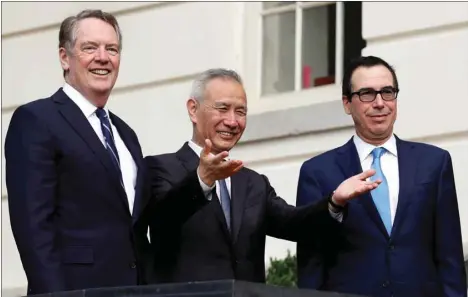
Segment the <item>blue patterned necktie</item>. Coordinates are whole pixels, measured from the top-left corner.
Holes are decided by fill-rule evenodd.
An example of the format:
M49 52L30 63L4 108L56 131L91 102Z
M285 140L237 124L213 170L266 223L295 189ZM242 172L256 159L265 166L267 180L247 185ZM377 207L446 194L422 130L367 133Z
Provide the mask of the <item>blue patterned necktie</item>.
M95 112L101 123L101 127L103 134L107 152L108 152L110 157L119 177L122 187L124 187L121 170L120 163L119 155L114 142L114 139L110 123L109 118L105 110L99 107Z
M371 195L383 222L388 233L390 236L392 227L390 207L389 192L388 184L385 176L382 171L381 164L381 157L386 150L382 147L378 147L372 151L373 159L372 168L376 170L376 174L370 178L373 181L379 178L383 182L375 189L371 191Z
M220 190L220 200L221 204L225 217L229 232L230 230L231 232L231 222L230 203L231 201L228 189L225 180L219 180Z

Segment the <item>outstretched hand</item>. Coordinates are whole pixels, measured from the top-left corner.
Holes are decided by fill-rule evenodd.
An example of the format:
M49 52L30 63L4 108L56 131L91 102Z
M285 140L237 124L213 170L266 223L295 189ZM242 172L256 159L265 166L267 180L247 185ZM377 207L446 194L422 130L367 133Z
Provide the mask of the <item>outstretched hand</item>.
M366 179L372 176L376 173L374 169L369 169L359 174L349 178L341 183L338 187L334 193L332 198L334 203L338 205L343 206L350 200L362 194L369 192L378 187L378 185L382 182L380 179L375 181L366 181Z
M231 176L235 173L239 171L243 166L243 162L239 160L225 160L225 158L229 156L229 153L226 151L221 152L216 155L211 154L212 142L206 138L204 147L200 155L200 161L198 169L198 173L201 179L206 185L211 186L218 180L224 179Z

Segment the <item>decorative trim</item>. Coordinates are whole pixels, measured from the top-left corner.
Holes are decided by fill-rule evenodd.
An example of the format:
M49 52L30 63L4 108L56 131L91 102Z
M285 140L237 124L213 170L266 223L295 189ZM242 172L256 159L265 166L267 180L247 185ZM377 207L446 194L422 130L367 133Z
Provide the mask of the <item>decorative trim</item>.
M274 111L249 116L246 130L239 144L249 143L259 141L298 135L321 132L331 130L353 127L353 122L350 116L344 113L341 100L315 104L287 109Z

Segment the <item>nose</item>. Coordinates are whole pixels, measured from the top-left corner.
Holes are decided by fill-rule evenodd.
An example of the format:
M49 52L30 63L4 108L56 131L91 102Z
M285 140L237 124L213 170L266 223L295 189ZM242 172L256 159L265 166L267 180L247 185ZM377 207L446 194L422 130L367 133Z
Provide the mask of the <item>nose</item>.
M237 118L234 111L233 111L226 113L226 114L224 118L224 124L229 127L231 128L235 128L239 125L238 124Z
M106 49L102 47L99 47L96 52L95 59L96 61L101 62L107 62L109 59L109 55Z
M376 108L380 109L385 107L383 98L382 98L381 94L378 94L377 93L376 98L373 103L374 108Z

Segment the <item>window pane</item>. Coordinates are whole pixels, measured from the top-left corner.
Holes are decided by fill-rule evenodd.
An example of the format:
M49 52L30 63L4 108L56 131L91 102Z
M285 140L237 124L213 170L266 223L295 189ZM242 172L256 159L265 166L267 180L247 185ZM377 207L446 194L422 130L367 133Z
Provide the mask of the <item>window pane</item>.
M297 2L295 1L282 1L278 2L264 2L263 4L263 8L266 9L282 6L289 5L293 5Z
M262 65L262 94L269 94L294 90L295 31L295 11L265 16L263 19L263 42Z
M302 88L307 88L334 83L335 77L335 52L336 12L336 4L306 9L303 12L302 59Z

